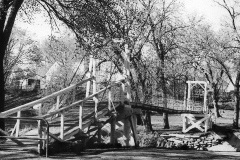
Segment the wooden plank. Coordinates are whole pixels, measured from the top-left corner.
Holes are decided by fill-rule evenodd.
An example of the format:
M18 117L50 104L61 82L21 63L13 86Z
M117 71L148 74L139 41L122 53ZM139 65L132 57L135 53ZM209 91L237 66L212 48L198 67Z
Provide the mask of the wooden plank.
M8 139L10 139L14 142L20 146L24 146L24 144L20 141L16 139L10 138ZM4 136L9 136L7 132L1 129L0 128L0 133Z
M14 136L13 135L17 127L17 124L15 124L10 136Z
M60 142L64 142L65 141L59 138L53 134L49 132L49 136L50 136L54 139Z
M21 137L7 136L2 136L0 137L11 139L23 139L36 140L47 140L45 138L31 137Z
M81 130L80 131L79 126L77 126L73 128L72 129L65 133L64 138L66 140L70 138L72 138L70 137L80 132ZM92 119L87 118L83 119L85 120L83 121L88 120L88 122L83 124L82 129L83 130L90 126L94 121L94 117L90 118ZM98 118L101 118L108 113L108 110L101 110L103 111L99 112ZM94 112L90 114L93 116L94 114Z

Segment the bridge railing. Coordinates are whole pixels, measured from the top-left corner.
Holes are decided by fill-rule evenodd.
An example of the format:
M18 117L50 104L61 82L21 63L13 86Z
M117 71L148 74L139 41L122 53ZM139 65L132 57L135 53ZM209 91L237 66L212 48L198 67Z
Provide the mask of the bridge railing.
M48 113L44 115L39 116L39 118L43 118L45 119L52 116L57 114L60 113L61 115L61 125L60 138L63 139L64 139L64 112L65 112L75 107L79 107L79 128L82 129L82 111L83 103L86 102L86 101L98 96L99 94L107 91L108 90L109 90L108 95L108 100L109 98L108 105L109 103L108 108L110 111L111 107L111 102L112 104L111 95L111 90L110 92L111 87L115 86L122 83L122 80L119 80L106 87L95 93L90 95L87 97L81 100L79 100L67 106L65 106L52 112ZM95 111L97 112L97 108L95 108Z
M76 91L77 87L81 85L94 79L94 77L90 77L90 78L84 80L76 84L70 86L61 90L51 94L42 98L26 104L20 106L0 113L0 118L6 118L11 115L17 113L17 121L11 135L15 132L16 132L15 137L19 137L20 122L21 112L25 110L27 110L34 106L34 105L41 104L52 98L57 98L57 106L56 110L47 113L43 115L42 114L42 105L39 105L38 110L38 116L34 118L37 118L46 119L57 114L61 114L60 123L60 140L64 140L64 114L66 111L71 109L75 107L79 107L79 129L82 129L82 125L83 111L82 112L83 103L87 101L87 100L94 99L94 97L98 97L98 95L104 92L108 92L107 96L108 102L108 108L109 110L113 109L111 107L113 103L112 100L111 88L115 86L119 86L119 84L122 84L124 80L121 80L114 82L111 84L95 93L94 93L83 99L74 101L72 104L59 108L60 102L60 96L63 94L69 93L71 91ZM38 125L38 135L40 139L41 137L41 133L43 132L41 123L39 120ZM95 117L97 114L98 108L97 107L99 106L95 105ZM75 96L74 93L73 96Z
M184 101L185 100L180 100L169 97L168 99L167 97L167 108L175 110L180 110L193 111L197 111L201 112L201 111L203 112L204 107L203 103L192 101L192 100L187 102L187 104L185 108ZM163 101L162 97L158 97L157 96L153 97L153 98L152 102L148 103L145 104L156 106L163 107Z
M38 115L41 116L42 114L42 104L50 99L55 98L57 98L57 102L56 104L57 108L59 107L60 103L60 97L61 95L77 89L77 87L89 81L90 81L95 77L91 77L89 78L84 80L76 84L74 84L70 86L59 91L53 93L49 95L34 101L28 103L11 109L0 113L0 118L4 118L9 116L10 115L17 113L17 116L18 118L21 117L21 112L25 110L27 110L34 106L34 105L38 105ZM20 124L20 120L19 118L16 122L16 123L13 130L12 129L12 133L16 131L16 132L15 136L17 137L19 136ZM75 96L74 94L73 96Z

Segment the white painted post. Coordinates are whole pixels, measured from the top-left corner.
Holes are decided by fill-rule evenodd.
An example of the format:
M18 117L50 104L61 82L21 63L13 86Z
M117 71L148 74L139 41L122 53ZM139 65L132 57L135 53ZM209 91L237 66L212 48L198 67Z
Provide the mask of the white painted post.
M204 112L207 112L208 111L207 104L207 84L205 81L204 86Z
M93 94L97 93L96 92L96 63L95 59L92 59L92 64L93 72L92 73L94 77L93 82ZM94 96L93 99L95 102L95 118L97 118L97 114L98 104L98 100L97 96Z
M92 67L93 57L94 56L90 55L89 69L89 70L86 76L88 77L86 78L90 78L92 73ZM88 81L87 84L86 93L86 97L90 96L89 95L90 89L91 81Z
M111 136L110 134L111 138L110 136L110 142L111 144L115 144L115 137L116 123L116 115L114 115L116 114L112 115L111 126ZM112 110L113 107L112 106L111 108L112 104L111 105L112 101L111 88L109 88L108 97L108 109L111 110Z
M185 84L184 97L184 107L183 105L185 111L187 108L187 98L186 95L187 97L186 93L189 91L187 90L188 86L187 88Z
M188 91L187 104L187 110L190 110L191 105L190 107L191 104L190 102L191 94L191 82L188 82Z
M57 98L56 106L56 110L58 110L60 106L60 95L58 95ZM59 114L54 115L52 118L53 118L56 117L54 118L58 117Z
M209 127L209 124L210 116L206 115L207 117L207 119L205 121L205 133L206 133Z
M16 126L16 132L15 136L18 137L19 136L20 124L20 119L17 119ZM17 113L17 117L21 117L21 111L18 111Z
M61 122L60 133L60 137L63 141L64 139L64 110L61 114Z
M131 90L130 87L130 79L129 81L130 75L130 61L129 56L130 52L128 48L128 44L125 44L125 52L123 53L124 61L124 73L125 79L126 91L126 100L125 98L125 92L124 92L124 101L127 100L130 104L131 95L130 90ZM127 118L128 119L124 119L124 134L126 138L126 142L125 140L127 146L129 146L130 139L131 125L129 119ZM131 106L129 105L125 105L123 106L131 108ZM125 89L125 87L122 89L124 89L123 91L125 91Z
M59 108L60 102L60 95L58 95L57 98L56 106L56 110L60 109Z
M129 45L125 44L124 60L124 64L125 70L124 68L125 74L124 72L126 79L125 77L126 81L126 88L127 96L127 100L130 102L131 97L130 92L131 88L130 90L130 79L129 81L130 75L130 61L129 56L130 52L128 48L128 46Z
M81 103L79 107L79 129L82 129L82 111L83 103Z

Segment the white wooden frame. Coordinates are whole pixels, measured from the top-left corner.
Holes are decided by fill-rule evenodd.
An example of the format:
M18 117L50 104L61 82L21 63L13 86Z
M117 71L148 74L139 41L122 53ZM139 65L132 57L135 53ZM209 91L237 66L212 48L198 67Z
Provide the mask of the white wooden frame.
M193 105L192 107L190 104L191 99L190 101L191 97L191 91L195 85L200 85L204 90L204 101L203 108L203 112L206 113L208 112L207 101L207 82L203 81L187 81L188 86L188 90L187 103L187 108L184 108L188 110L193 110L195 109Z
M192 129L196 128L202 132L207 132L208 129L212 128L211 123L212 125L211 120L211 115L207 114L182 114L181 117L182 115L183 125L182 132L185 133L186 133ZM198 120L195 118L199 118Z

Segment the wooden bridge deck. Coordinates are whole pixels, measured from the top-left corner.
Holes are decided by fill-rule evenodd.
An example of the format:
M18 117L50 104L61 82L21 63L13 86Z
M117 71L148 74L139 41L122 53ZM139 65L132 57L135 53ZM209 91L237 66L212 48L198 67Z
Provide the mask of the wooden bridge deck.
M79 125L79 107L73 107L75 108L69 110L65 112L64 117L64 140L66 140L70 138L76 134L80 132ZM144 111L154 111L160 113L165 112L171 114L193 113L196 114L201 113L203 112L197 111L179 110L150 105L146 104L138 103L131 102L130 104L132 108L136 108L140 109ZM83 105L82 111L83 115L82 120L82 131L86 130L90 125L94 124L95 117L94 119L95 114L94 109L95 109L95 105L94 101L86 101ZM24 150L33 149L37 149L38 141L34 140L26 139L20 139L18 140L24 144L25 145L19 148L15 146L17 145L16 144L10 140L7 140L7 142L3 144L0 144L0 148L3 149L19 149ZM60 135L61 116L53 117L55 116L48 118L47 119L47 120L49 124L49 130L50 136L54 138L55 139L60 140L62 139L58 138ZM109 118L108 102L101 102L99 103L98 104L98 119L104 118L105 120ZM36 138L38 137L38 133L37 129L34 129L23 136L27 137ZM114 102L115 107L116 106L121 103L117 102Z

